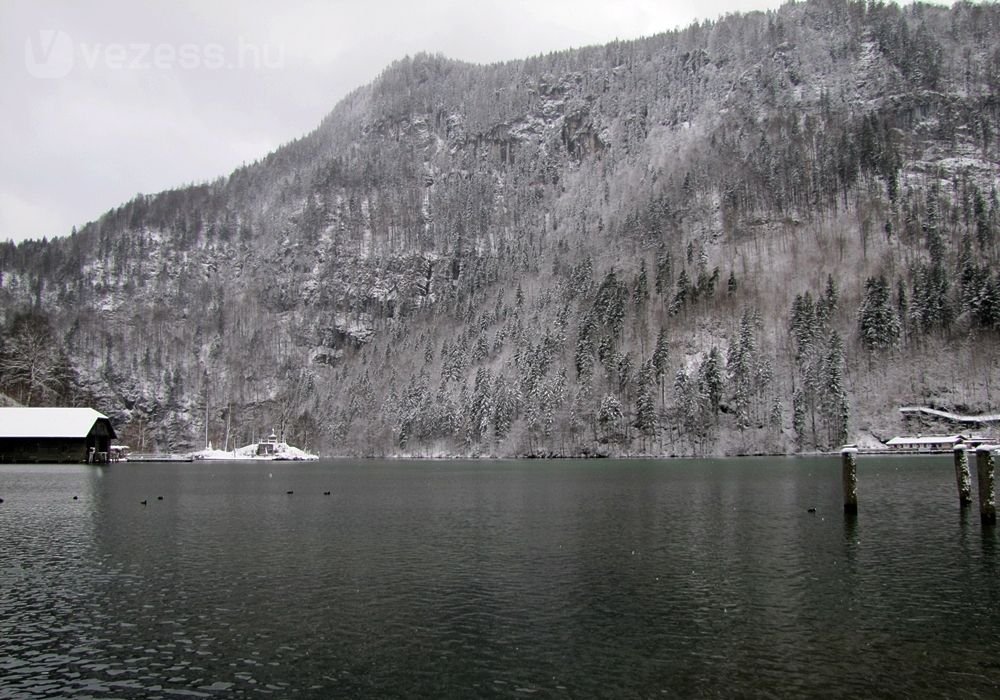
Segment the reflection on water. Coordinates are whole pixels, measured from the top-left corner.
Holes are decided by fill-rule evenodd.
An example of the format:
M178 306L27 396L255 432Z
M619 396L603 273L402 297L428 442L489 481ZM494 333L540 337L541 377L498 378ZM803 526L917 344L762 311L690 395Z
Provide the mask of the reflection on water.
M980 528L977 515L959 512L950 458L860 459L858 517L846 520L842 512L839 460L758 459L651 462L337 462L302 464L116 465L108 468L0 466L0 698L225 696L324 697L469 697L487 695L641 696L938 695L996 696L1000 669L1000 606L996 530Z

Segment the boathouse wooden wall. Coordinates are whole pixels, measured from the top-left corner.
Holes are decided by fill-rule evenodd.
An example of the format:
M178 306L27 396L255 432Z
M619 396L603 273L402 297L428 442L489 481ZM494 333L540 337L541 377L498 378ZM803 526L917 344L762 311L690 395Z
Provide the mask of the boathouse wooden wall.
M97 453L108 453L114 433L111 423L106 418L97 419L87 435L79 437L35 437L31 436L9 437L0 437L0 463L74 463L87 462L91 447Z

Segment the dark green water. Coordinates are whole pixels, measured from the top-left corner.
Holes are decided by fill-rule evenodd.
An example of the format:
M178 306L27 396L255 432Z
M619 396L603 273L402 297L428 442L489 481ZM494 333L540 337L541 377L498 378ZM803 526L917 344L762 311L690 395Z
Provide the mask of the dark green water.
M958 507L951 456L859 460L859 518L844 520L838 459L758 459L649 462L359 462L127 465L108 468L0 465L0 669L0 698L77 697L583 697L998 696L1000 687L1000 536Z

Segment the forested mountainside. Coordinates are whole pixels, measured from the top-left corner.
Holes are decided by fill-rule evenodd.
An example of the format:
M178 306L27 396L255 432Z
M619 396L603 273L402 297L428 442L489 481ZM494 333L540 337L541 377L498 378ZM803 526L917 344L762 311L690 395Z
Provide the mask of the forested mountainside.
M375 81L344 98L314 132L215 182L133 199L63 239L0 245L0 308L4 326L0 381L7 396L24 404L89 403L110 415L133 448L175 450L245 441L273 428L293 443L331 455L698 454L808 451L902 430L898 406L917 403L969 413L997 409L990 393L1000 379L998 254L1000 155L1000 5L959 3L951 7L812 0L771 12L731 16L654 36L482 67L424 54L395 62Z

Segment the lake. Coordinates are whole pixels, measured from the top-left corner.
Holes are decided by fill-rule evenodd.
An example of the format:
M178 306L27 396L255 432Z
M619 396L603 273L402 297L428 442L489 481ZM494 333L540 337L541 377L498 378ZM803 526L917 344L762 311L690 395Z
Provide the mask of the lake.
M998 696L1000 684L1000 536L981 526L977 509L959 509L951 455L927 457L859 457L859 516L843 516L839 458L636 461L326 461L307 463L118 464L106 467L0 464L0 698L371 697L583 697Z

